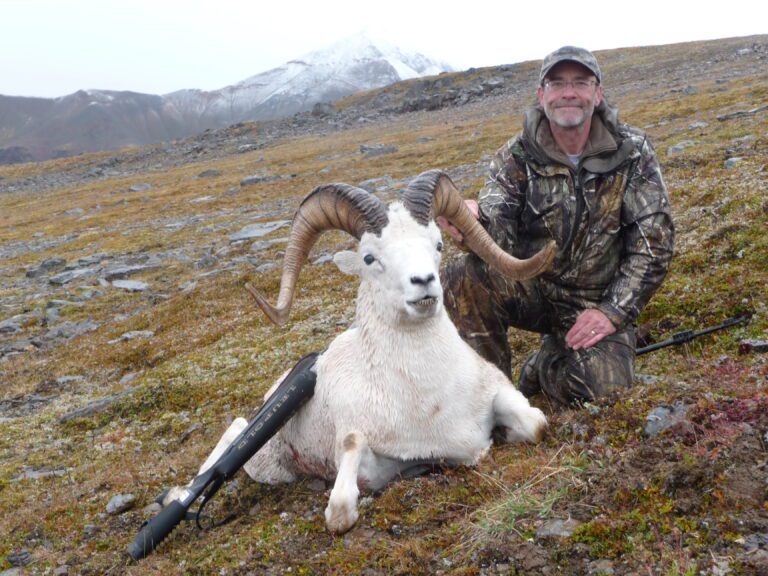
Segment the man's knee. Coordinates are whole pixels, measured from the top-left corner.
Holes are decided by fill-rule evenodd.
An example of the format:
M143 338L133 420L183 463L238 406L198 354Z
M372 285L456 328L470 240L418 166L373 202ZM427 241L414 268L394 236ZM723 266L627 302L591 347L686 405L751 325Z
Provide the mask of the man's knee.
M540 371L542 388L550 397L562 404L569 404L591 402L612 392L630 388L633 380L635 351L633 345L620 341L605 341L588 349L575 351L564 347L557 351L550 350L549 358L542 358Z
M632 384L634 367L634 358L630 358L627 353L613 354L614 350L608 351L594 347L587 350L585 354L570 365L565 379L571 396L575 402L590 402L616 391L630 388Z

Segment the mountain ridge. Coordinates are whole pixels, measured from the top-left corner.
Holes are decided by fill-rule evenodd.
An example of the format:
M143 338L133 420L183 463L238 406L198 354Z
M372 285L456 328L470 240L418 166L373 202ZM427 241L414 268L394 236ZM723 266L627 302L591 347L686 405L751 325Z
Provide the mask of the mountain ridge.
M344 39L279 66L217 90L184 89L161 95L134 92L90 89L51 99L0 95L0 163L43 160L76 154L152 144L190 136L210 128L221 128L238 122L281 118L312 108L316 103L325 102L402 80L451 70L449 65L371 39L362 33Z

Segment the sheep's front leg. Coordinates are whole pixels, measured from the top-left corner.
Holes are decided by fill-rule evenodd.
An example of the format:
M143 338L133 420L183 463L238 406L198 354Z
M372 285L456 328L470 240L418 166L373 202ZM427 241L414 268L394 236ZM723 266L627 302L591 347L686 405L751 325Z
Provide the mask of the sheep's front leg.
M367 441L361 433L352 432L345 435L340 446L342 452L336 478L325 513L326 525L330 533L341 534L352 528L358 519L357 502L359 494L358 483L358 472L363 454L369 450Z
M531 406L525 396L509 383L500 387L493 401L493 407L495 418L495 423L506 428L505 435L506 442L537 442L541 440L547 426L547 419L540 409Z
M235 419L224 433L211 453L199 469L198 475L202 474L217 462L222 455L237 437L248 425L248 421L241 417ZM162 496L162 505L167 506L171 502L180 498L184 491L185 487L175 486L165 492Z

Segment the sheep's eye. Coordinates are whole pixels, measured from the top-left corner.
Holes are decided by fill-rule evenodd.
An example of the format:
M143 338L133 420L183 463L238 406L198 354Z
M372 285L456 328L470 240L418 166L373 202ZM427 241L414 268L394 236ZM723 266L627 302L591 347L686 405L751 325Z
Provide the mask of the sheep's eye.
M375 257L374 256L370 254L366 254L363 259L366 264L366 265L370 265L375 261Z
M443 248L443 244L440 240L437 244L437 248L436 246L438 252L442 252Z

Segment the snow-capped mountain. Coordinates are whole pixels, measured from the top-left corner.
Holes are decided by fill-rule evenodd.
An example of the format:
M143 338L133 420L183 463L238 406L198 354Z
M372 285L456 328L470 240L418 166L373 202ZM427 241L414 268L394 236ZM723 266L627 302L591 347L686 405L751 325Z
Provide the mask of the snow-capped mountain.
M182 90L161 96L124 91L82 90L70 95L52 99L0 96L0 162L42 160L57 156L155 143L165 140L185 137L209 128L221 128L240 121L274 119L310 109L316 104L414 77L432 75L451 70L450 66L417 53L404 51L380 41L373 41L364 34L358 34L232 85L214 91Z
M357 92L380 87L402 80L452 70L447 64L434 61L419 53L406 52L380 41L374 41L362 33L344 39L324 49L312 52L273 69L248 78L238 83L215 91L185 90L165 95L165 99L173 105L183 117L189 114L222 118L229 122L277 118L309 109L316 103L334 100Z

